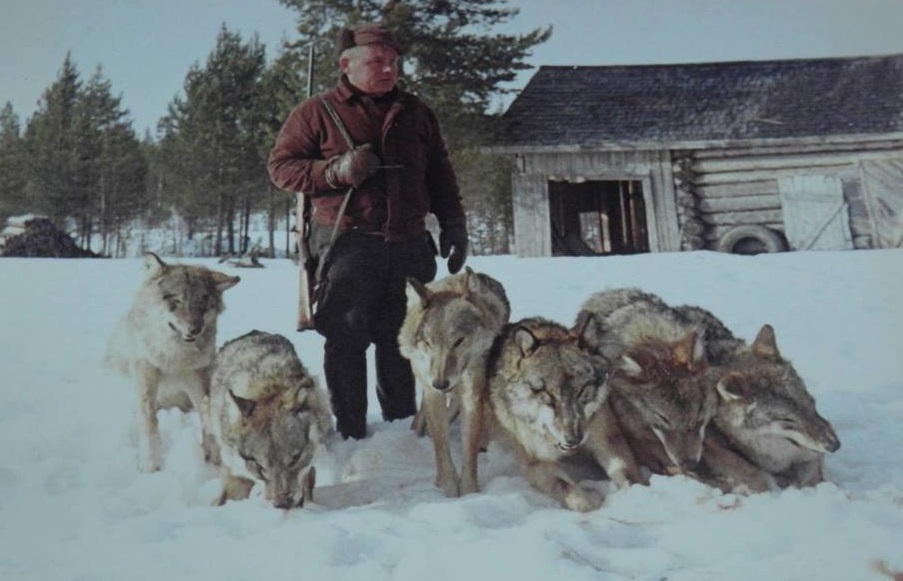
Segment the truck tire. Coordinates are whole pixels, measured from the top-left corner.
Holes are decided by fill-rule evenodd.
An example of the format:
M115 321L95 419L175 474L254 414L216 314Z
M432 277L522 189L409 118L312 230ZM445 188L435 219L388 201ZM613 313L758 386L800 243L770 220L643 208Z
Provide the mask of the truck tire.
M788 251L787 243L781 234L764 226L754 225L742 225L734 228L725 233L718 242L717 250L721 252L745 255L752 255L764 253L774 253Z

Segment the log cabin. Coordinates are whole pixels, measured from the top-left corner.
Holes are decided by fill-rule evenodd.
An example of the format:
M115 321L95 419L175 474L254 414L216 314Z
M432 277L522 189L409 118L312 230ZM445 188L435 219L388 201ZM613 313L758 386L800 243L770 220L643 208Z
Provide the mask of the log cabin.
M867 57L627 66L541 66L503 114L503 128L486 151L513 157L514 252L519 256L595 255L692 250L714 250L739 254L786 251L888 248L903 246L903 55Z

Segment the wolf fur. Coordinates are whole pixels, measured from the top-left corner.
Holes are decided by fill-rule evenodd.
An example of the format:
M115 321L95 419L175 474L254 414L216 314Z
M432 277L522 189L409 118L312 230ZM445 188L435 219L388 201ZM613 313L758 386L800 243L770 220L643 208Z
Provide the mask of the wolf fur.
M510 307L503 286L489 275L475 272L467 266L463 273L449 276L427 285L410 278L407 284L408 307L406 317L399 334L400 351L411 363L413 371L423 390L422 405L415 421L415 429L428 427L433 441L437 468L436 484L449 498L478 491L477 458L484 437L482 427L485 386L485 362L493 340L510 316ZM462 409L462 469L459 477L452 459L449 441L449 398L453 406Z
M580 451L588 453L618 487L623 488L632 483L644 482L630 449L624 440L608 404L607 367L603 359L581 347L582 329L572 330L546 319L535 317L508 324L503 328L493 345L487 366L490 410L494 421L493 436L515 451L528 481L536 488L573 510L588 511L598 507L602 501L580 487L563 469L562 460Z
M315 478L315 469L310 462L331 428L331 414L326 393L303 365L290 341L283 336L255 330L226 343L216 356L212 373L211 396L212 431L220 449L222 488L217 504L247 498L253 486L263 486L265 498L277 508L286 509L297 507L311 500Z
M106 365L123 373L135 382L139 395L139 468L148 472L160 470L163 464L162 443L157 420L157 410L179 406L184 412L193 408L199 412L205 457L212 462L218 462L218 451L210 433L208 402L211 366L215 355L218 316L224 311L223 293L241 280L238 276L231 276L199 266L168 264L155 254L149 253L145 260L146 276L134 299L130 309L117 325L110 340L105 360Z
M790 362L780 356L771 325L764 325L752 345L736 337L713 313L694 305L669 306L657 296L637 289L614 289L594 294L583 306L577 321L593 316L597 321L589 326L590 344L608 357L616 357L612 377L612 400L639 460L655 471L669 473L683 469L690 475L728 491L759 491L788 486L807 486L823 481L823 456L841 445L829 423L816 412L814 400ZM675 462L681 457L665 454L676 466L663 465L661 456L650 452L650 438L637 438L637 419L650 426L665 448L675 452L674 440L667 446L663 434L697 424L679 409L689 401L699 401L697 421L710 414L711 418L703 432L701 464ZM674 391L671 410L652 400L639 396L656 392L639 390L630 395L626 388L646 376L652 380L657 373L659 387L671 384L684 386ZM690 333L696 336L697 344L690 359L688 347Z
M659 474L694 473L702 457L705 433L716 411L717 397L712 388L707 364L695 333L691 331L682 339L674 342L650 340L628 347L613 368L610 378L612 407L639 463Z
M583 305L576 321L587 323L588 346L613 362L609 383L611 387L611 405L639 463L657 474L690 473L695 470L702 456L705 431L716 411L717 399L710 377L704 339L708 329L700 322L706 317L701 309L690 316L670 307L658 297L637 289L629 288L604 291L592 295Z
M714 475L729 486L745 486L753 492L775 488L812 486L824 481L824 459L826 454L836 451L841 444L831 424L817 412L815 401L791 363L783 358L777 346L774 329L766 324L760 330L752 344L739 352L724 366L716 385L720 401L713 423L714 429L706 446L707 464Z

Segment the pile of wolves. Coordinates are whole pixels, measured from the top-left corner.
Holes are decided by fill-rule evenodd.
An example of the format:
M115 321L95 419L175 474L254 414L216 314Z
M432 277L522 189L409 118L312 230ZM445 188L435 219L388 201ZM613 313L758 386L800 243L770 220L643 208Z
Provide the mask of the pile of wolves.
M648 484L651 474L685 475L726 491L744 494L817 484L824 480L824 457L841 445L830 423L821 417L801 378L778 349L773 328L765 324L750 344L738 338L712 313L695 305L670 306L653 294L634 288L607 289L586 298L571 327L537 316L511 322L511 308L502 283L470 267L427 285L409 278L407 315L399 334L399 345L422 389L421 407L412 426L418 435L430 434L435 452L436 484L449 498L479 491L478 466L479 454L495 442L514 453L529 484L570 510L591 511L602 505L602 493L579 485L580 468L600 469L614 488ZM314 457L331 433L332 417L327 393L300 360L290 341L281 335L252 331L216 347L217 318L224 310L223 293L241 280L201 266L169 264L151 253L145 262L147 272L132 305L113 333L105 362L132 377L139 394L139 467L148 472L162 469L163 457L156 412L169 406L198 412L204 458L220 470L222 488L215 504L247 498L256 486L273 506L287 510L311 501L315 484ZM461 471L457 471L452 454L452 423L460 417Z
M790 362L779 352L772 326L765 324L750 345L738 338L711 312L694 305L670 306L656 295L633 288L606 289L587 298L570 327L538 316L509 322L510 307L501 282L466 268L465 272L427 285L409 280L408 314L398 339L403 353L410 361L423 391L425 423L436 450L437 484L449 497L478 490L476 456L490 442L499 442L515 454L530 485L572 510L587 511L600 507L603 499L597 491L584 489L576 480L574 466L587 465L602 469L616 490L635 484L648 484L650 474L685 475L725 491L746 494L783 488L812 486L824 480L824 456L841 446L831 424L817 413L814 400ZM463 409L463 470L459 479L449 454L448 410Z

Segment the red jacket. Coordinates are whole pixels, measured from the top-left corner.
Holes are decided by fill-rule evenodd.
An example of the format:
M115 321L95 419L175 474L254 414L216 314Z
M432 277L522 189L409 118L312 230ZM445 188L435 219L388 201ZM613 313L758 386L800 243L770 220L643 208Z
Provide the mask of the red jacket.
M384 165L403 167L382 169L355 189L345 213L342 227L383 233L388 241L411 240L425 233L425 215L433 212L443 229L465 225L465 216L454 171L435 115L429 107L413 94L396 89L381 127L374 119L379 119L375 104L352 88L344 76L335 88L302 102L294 108L284 123L269 157L268 172L274 184L283 190L303 192L311 197L314 221L332 226L346 189L333 189L327 183L324 176L327 160L348 150L347 144L320 101L324 97L333 105L356 146L370 143Z

